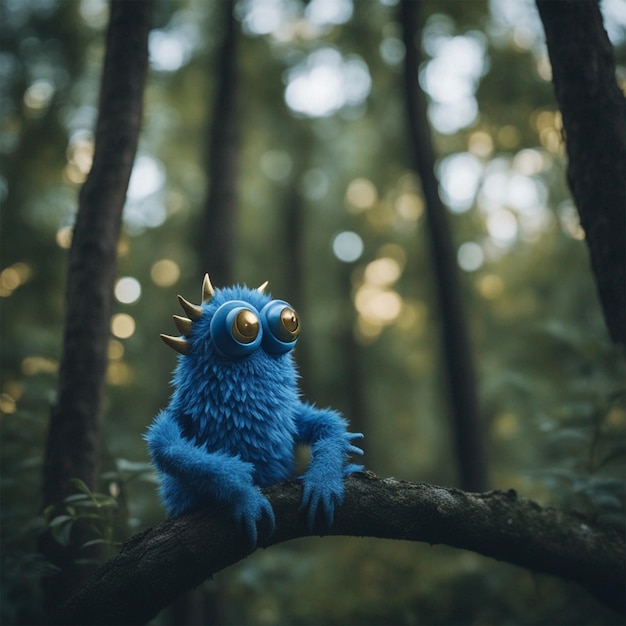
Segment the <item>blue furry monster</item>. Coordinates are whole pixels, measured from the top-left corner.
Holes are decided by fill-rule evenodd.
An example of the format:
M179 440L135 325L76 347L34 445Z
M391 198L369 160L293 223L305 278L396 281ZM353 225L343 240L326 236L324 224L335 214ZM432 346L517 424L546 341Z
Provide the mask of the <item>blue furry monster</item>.
M343 477L363 467L346 463L350 453L363 454L351 441L363 435L348 433L346 421L336 411L318 408L300 400L295 366L291 352L300 332L299 318L291 306L264 293L266 283L255 290L237 286L215 290L205 274L202 290L202 305L194 305L178 295L179 302L188 317L173 316L182 337L160 336L167 344L181 354L173 379L174 391L167 408L158 414L145 436L151 458L159 476L161 500L171 517L207 507L212 507L235 519L241 526L253 546L257 544L257 526L266 515L270 534L274 528L274 511L260 489L294 476L294 448L299 444L311 445L311 459L307 470L301 478L304 487L302 505L306 509L309 527L313 529L320 520L327 528L332 524L335 506L342 502L344 493Z

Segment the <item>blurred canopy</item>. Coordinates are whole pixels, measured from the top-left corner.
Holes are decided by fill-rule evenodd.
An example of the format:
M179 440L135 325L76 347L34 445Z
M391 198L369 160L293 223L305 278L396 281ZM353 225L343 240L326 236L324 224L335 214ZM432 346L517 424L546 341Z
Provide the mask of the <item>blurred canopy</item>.
M383 476L451 485L458 480L450 440L432 269L424 226L424 203L420 182L411 171L402 84L404 49L396 0L239 0L236 5L238 97L237 212L231 249L233 281L255 286L268 279L273 296L293 302L304 326L296 354L308 400L344 411L356 430L364 429L368 468ZM565 181L564 147L541 23L532 0L433 1L425 2L420 83L427 95L442 198L448 209L474 353L492 486L548 503L574 508L621 529L624 521L624 376L622 354L611 344L599 307L581 227ZM47 566L35 551L35 536L45 522L39 514L42 451L60 355L67 256L80 187L90 171L108 7L104 0L2 0L0 21L2 261L0 283L2 478L2 621L37 620L36 582ZM203 208L212 184L206 175L226 3L197 0L161 0L156 4L142 134L125 207L109 348L103 453L103 538L116 542L163 518L141 434L167 399L175 355L158 341L159 332L171 332L177 292L197 302L203 273ZM450 549L330 538L311 548L311 539L258 554L207 584L207 593L219 591L221 620L228 623L531 623L610 624L613 616L570 586ZM626 19L621 0L603 0L601 7L616 57L620 87L626 85ZM71 519L58 522L59 542L71 528Z

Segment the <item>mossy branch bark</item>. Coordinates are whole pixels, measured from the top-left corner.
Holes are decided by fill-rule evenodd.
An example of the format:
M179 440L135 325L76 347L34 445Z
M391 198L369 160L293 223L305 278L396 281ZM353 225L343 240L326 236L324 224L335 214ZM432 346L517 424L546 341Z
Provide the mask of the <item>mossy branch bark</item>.
M460 490L379 478L369 472L347 477L345 501L337 511L334 523L327 535L364 536L444 544L473 551L496 559L577 582L614 610L623 610L625 597L625 539L615 531L595 525L580 515L542 507L511 492L468 493ZM138 624L147 622L182 593L224 568L248 556L252 552L234 525L206 511L166 521L131 538L116 557L103 565L89 581L58 612L57 621L63 624ZM311 535L300 507L302 489L299 481L289 481L264 490L273 507L276 518L276 531L262 546L267 547L292 539Z

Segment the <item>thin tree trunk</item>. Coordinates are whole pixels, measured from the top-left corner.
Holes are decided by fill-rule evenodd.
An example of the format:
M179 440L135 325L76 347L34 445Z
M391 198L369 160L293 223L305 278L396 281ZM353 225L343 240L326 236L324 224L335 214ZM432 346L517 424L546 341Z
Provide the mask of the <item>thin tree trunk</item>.
M95 487L99 467L100 437L116 260L122 213L141 126L143 93L148 61L147 45L153 2L141 0L112 0L100 97L93 166L80 194L78 211L69 258L64 339L59 378L57 401L51 413L44 463L43 488L43 507L59 505L73 490L69 479L78 478L91 488ZM63 600L84 580L84 570L74 564L77 537L73 537L75 550L63 550L48 534L41 540L41 549L49 559L61 568L62 574L48 579L47 598L51 605Z
M565 141L569 160L567 177L586 237L599 297L608 329L613 340L624 345L626 339L626 101L616 81L612 47L603 26L602 17L597 0L564 0L560 2L537 0L537 6L545 31L557 101L562 114Z
M226 286L234 282L235 247L236 237L238 157L239 144L237 94L237 34L233 0L218 4L223 13L223 28L224 36L218 58L213 109L208 111L210 116L206 162L208 190L198 234L194 236L203 273L208 272L215 286ZM204 589L194 589L177 599L168 614L168 622L174 626L180 624L219 624L220 602L220 589L209 592Z
M364 351L355 338L354 329L356 318L354 308L350 302L352 265L344 264L340 273L341 284L345 291L345 308L348 319L344 321L344 328L339 336L340 343L343 347L342 353L343 361L344 379L350 382L344 387L347 403L347 416L351 431L365 433L362 447L364 451L363 456L359 457L357 462L367 468L373 466L374 456L368 442L367 436L370 411L370 404L368 400L366 370L364 366L365 356Z
M487 470L483 434L478 404L476 379L462 298L455 253L447 219L446 210L440 198L435 170L435 156L427 118L426 97L418 82L418 71L421 60L421 30L419 26L419 10L422 3L409 0L403 0L401 7L404 41L406 47L405 68L405 83L410 145L415 169L421 181L425 201L432 260L435 272L443 346L444 361L449 387L449 395L452 412L452 426L456 455L459 465L461 486L470 491L483 491L487 485Z
M215 286L223 286L231 284L234 278L235 236L237 209L237 183L239 142L237 96L237 39L236 22L234 16L234 0L229 0L221 7L224 12L224 38L219 58L218 73L212 119L210 126L207 160L208 191L200 234L199 249L203 272L208 272Z
M286 254L286 261L283 265L285 273L286 291L283 297L292 304L306 325L307 314L306 295L307 274L306 259L306 207L299 185L303 175L310 166L313 143L313 139L308 129L298 127L298 131L293 133L297 140L293 145L294 166L284 208L284 239ZM302 335L295 350L295 357L300 375L299 384L300 391L305 399L313 401L312 351L313 337L305 331Z
M304 128L298 133L294 133L297 138L292 151L295 162L293 181L287 193L287 204L285 212L285 239L287 254L285 268L287 283L287 300L302 313L306 311L306 293L305 286L307 282L306 245L306 204L298 187L299 181L310 166L314 140L309 129ZM351 381L346 390L346 414L353 432L367 432L367 402L361 362L362 356L353 334L353 314L344 323L346 328L338 333L338 339L345 348L342 352L345 379ZM304 331L296 349L296 359L300 375L299 386L304 399L315 402L314 379L311 366L311 349L313 336ZM347 266L340 274L341 287L346 295L346 311L354 311L349 300L351 266ZM365 456L359 461L367 464L371 462L371 458L366 449ZM303 324L307 325L305 316ZM313 272L317 268L313 265Z

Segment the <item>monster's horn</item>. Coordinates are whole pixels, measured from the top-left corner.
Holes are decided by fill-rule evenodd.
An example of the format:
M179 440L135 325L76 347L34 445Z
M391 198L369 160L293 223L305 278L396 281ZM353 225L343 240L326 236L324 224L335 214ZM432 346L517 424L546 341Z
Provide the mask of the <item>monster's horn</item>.
M202 302L205 303L209 302L212 298L214 294L214 289L211 283L208 273L205 273L202 286Z
M199 320L202 315L202 307L189 302L184 298L180 295L178 295L178 300L181 306L189 318L193 321Z
M176 315L173 315L173 319L175 324L178 329L183 335L187 337L191 334L192 328L192 320L188 318Z
M186 340L180 337L175 337L163 334L159 335L163 341L170 347L181 354L185 355L188 354L189 349L189 345Z
M260 285L257 289L258 292L263 293L265 289L269 283L269 281L266 281Z

